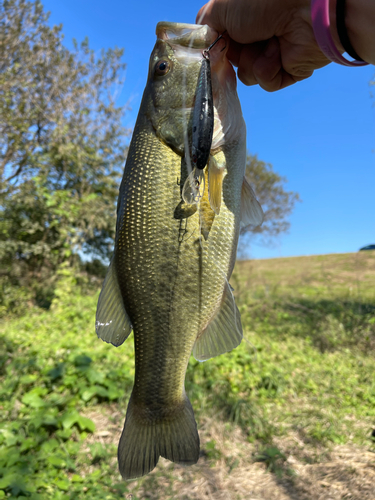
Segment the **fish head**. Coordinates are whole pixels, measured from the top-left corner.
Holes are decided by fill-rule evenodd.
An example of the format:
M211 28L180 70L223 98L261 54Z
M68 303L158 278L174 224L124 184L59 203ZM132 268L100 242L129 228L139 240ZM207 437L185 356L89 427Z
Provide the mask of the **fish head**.
M189 145L191 140L191 123L198 78L203 58L203 51L209 47L218 37L218 32L206 26L179 23L159 22L156 28L157 41L152 52L150 59L147 85L145 91L145 95L147 102L147 115L158 137L180 155L184 157L185 147ZM219 147L228 140L233 140L234 131L230 121L243 123L242 115L236 91L236 77L232 66L226 57L227 45L225 40L221 40L209 53L211 64L212 83L215 117L213 143L213 149Z

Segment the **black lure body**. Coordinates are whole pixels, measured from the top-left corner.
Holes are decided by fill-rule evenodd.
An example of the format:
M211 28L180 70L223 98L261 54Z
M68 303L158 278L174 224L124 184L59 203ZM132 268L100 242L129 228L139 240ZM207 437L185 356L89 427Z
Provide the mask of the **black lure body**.
M202 171L207 164L210 152L212 142L214 123L214 114L212 88L210 62L208 55L203 58L199 74L192 121L192 148L191 152L192 166Z

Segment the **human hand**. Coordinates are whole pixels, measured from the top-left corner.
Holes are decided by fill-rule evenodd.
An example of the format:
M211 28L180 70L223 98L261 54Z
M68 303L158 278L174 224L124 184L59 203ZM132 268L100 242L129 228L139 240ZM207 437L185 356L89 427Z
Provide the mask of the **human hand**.
M226 30L230 38L230 44L227 55L230 60L238 69L238 78L246 85L258 84L267 91L274 91L279 90L311 76L314 70L323 67L330 62L321 51L315 39L312 26L310 10L310 0L210 0L198 13L196 22L200 24L207 24L220 33ZM338 34L333 34L336 39Z

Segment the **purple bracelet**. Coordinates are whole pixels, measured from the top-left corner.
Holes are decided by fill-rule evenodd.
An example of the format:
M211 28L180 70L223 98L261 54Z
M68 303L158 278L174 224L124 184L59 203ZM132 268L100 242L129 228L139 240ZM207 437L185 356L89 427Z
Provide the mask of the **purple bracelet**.
M332 37L330 30L329 5L329 0L311 0L311 13L313 29L316 40L320 48L327 58L334 62L347 66L363 66L369 64L363 61L351 61L343 57L337 48Z

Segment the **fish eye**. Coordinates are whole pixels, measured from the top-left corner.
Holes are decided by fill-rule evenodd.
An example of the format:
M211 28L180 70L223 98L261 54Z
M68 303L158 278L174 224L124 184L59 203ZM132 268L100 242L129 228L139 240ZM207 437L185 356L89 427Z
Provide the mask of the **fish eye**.
M155 74L159 76L162 76L168 73L170 69L170 64L168 61L164 60L161 60L157 62L155 66Z

